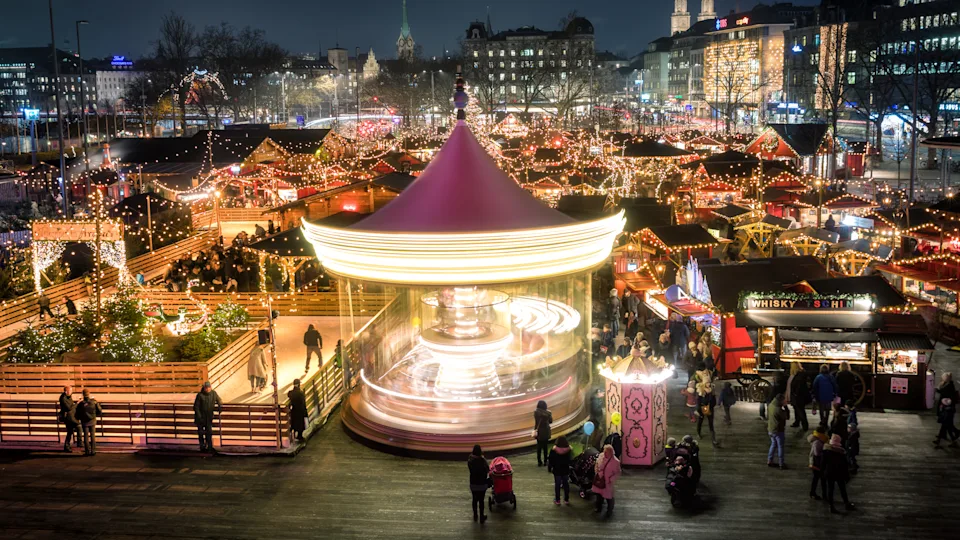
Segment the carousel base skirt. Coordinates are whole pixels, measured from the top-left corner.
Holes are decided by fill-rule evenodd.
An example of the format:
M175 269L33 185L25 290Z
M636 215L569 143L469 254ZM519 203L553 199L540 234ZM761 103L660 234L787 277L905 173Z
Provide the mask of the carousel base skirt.
M375 409L364 403L361 390L357 387L341 404L341 417L343 425L354 434L373 443L420 452L441 454L458 453L469 453L475 444L481 445L485 451L518 449L534 445L536 441L532 438L534 401L529 407L529 419L525 422L517 422L513 425L499 425L493 430L488 429L493 423L475 430L440 433L413 430L376 413ZM551 425L553 438L573 432L580 428L587 419L588 411L582 399L571 412L561 417L554 415L554 421Z

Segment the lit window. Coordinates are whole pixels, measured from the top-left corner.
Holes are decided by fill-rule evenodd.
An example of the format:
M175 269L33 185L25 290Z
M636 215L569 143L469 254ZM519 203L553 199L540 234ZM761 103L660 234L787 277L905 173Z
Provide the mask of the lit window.
M850 85L855 85L856 83L856 72L850 71L852 72L847 72L847 84Z

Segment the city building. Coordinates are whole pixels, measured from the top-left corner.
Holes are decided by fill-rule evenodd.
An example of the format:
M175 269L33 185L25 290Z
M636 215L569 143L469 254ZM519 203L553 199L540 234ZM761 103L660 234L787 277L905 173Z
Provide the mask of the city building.
M731 14L714 20L714 30L707 32L711 39L704 51L703 66L703 84L705 97L720 119L724 119L728 126L740 124L760 125L765 121L768 101L782 94L784 62L784 33L793 27L798 18L811 15L814 8L785 3L767 6L762 4L747 12Z
M711 38L706 34L715 28L715 21L711 19L697 22L687 30L673 36L670 51L667 99L676 111L700 117L709 116L709 105L706 100L703 83L704 51Z
M408 22L406 0L403 0L402 9L402 17L401 32L397 42L397 58L401 60L412 61L416 55L415 49L416 45L411 33Z
M643 65L646 75L642 89L641 100L651 104L664 104L669 96L669 72L672 37L661 37L649 43L643 57Z
M47 114L55 110L55 87L54 68L51 47L0 48L0 106L3 116L20 115L22 109L28 108L39 109ZM84 103L93 104L97 103L96 75L85 66L83 92L78 75L79 69L79 58L73 53L57 49L59 59L63 112L69 114L80 111Z
M716 19L716 13L714 7L714 0L701 0L701 6L700 11L697 18L698 22L703 21L708 21Z
M584 102L589 98L589 81L596 57L593 25L585 18L579 17L570 21L563 31L545 31L532 26L526 26L493 34L489 33L489 23L475 21L468 28L462 44L470 82L476 87L478 79L486 81L480 86L487 86L508 111L535 112L555 111L559 99ZM482 101L485 91L481 88L478 93Z
M95 74L95 87L98 100L96 105L109 109L115 106L119 100L123 99L130 84L134 83L143 72L136 69L135 62L123 56L115 56L111 58L100 60L93 60L85 62Z

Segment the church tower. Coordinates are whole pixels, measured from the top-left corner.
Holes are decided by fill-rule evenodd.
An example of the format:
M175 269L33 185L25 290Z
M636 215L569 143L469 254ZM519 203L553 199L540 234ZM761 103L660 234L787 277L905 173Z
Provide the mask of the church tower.
M408 22L406 4L406 0L403 0L402 9L402 19L401 32L397 42L397 55L398 59L410 61L414 60L414 53L415 43L411 34Z
M690 28L691 24L691 16L687 9L687 0L675 0L675 10L671 17L671 36L679 32L683 32Z
M714 0L701 0L701 6L697 21L701 21L715 19L717 16L714 7Z

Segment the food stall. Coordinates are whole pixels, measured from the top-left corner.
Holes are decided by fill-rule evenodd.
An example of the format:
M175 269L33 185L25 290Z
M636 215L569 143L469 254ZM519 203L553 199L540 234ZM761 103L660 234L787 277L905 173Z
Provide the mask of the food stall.
M883 408L898 409L928 409L927 395L935 383L933 376L928 370L935 348L927 336L927 327L922 317L918 315L892 314L883 314L883 325L878 333L879 341L877 349L875 371L875 406Z
M873 394L871 385L875 351L879 338L877 332L881 325L881 316L874 312L875 300L872 295L858 294L834 294L798 293L786 291L776 292L745 292L741 295L740 310L736 315L737 326L757 331L756 366L758 370L786 370L791 363L799 362L813 375L820 364L829 364L835 369L842 362L847 362L858 379L855 389L859 402Z

